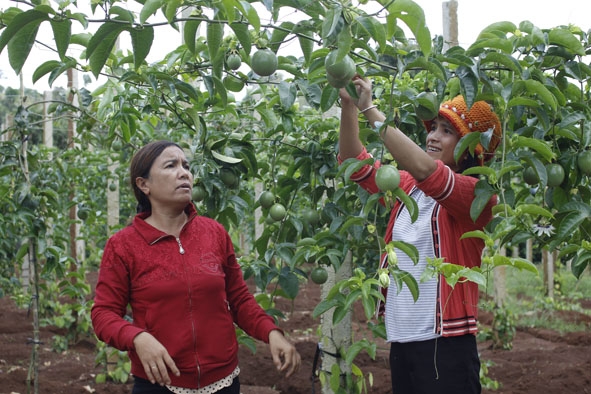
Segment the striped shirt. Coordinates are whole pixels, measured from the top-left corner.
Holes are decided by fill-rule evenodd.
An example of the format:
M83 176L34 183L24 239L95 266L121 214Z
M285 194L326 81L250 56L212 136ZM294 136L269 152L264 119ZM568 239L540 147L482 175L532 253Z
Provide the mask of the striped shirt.
M391 280L391 286L387 294L385 309L385 322L388 342L408 342L429 340L440 336L436 332L436 318L438 279L436 275L421 283L421 276L427 265L427 258L435 257L433 234L431 226L432 217L436 202L433 198L427 196L419 189L415 188L409 195L418 203L418 218L413 224L407 207L402 207L394 225L392 239L405 242L414 245L419 253L419 260L416 266L405 253L400 250L396 249L399 268L411 274L419 284L419 297L416 303L406 285L399 291L394 280Z

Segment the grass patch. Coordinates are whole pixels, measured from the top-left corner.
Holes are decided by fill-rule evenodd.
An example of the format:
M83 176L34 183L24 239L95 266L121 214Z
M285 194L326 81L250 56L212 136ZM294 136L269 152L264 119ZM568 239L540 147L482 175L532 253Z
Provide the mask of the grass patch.
M588 329L588 323L576 319L576 312L591 316L591 310L588 303L586 307L581 302L591 299L591 275L588 270L578 279L568 270L564 267L558 268L555 273L554 284L554 298L548 297L543 279L542 267L538 265L539 275L507 268L506 275L507 298L504 308L514 316L516 327L533 327L554 330L560 333L583 331ZM494 293L494 276L491 275L488 285L483 291L491 298Z

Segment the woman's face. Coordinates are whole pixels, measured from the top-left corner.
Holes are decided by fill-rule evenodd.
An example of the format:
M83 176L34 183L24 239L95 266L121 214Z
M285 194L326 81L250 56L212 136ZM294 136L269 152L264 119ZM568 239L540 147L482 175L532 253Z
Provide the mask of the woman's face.
M454 158L454 150L458 141L460 140L460 136L448 120L440 116L433 120L431 130L428 130L428 134L426 140L426 152L435 160L440 160L454 171L456 171L459 167Z
M153 209L161 207L178 205L182 210L191 200L193 177L189 169L189 164L183 151L179 148L175 146L170 146L164 149L154 162L150 170L148 178L137 178L136 182L139 187L149 199Z

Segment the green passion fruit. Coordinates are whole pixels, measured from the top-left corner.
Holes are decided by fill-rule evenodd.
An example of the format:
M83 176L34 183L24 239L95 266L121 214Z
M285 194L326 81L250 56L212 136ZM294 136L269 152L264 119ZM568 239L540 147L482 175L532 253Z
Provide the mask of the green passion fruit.
M354 61L349 55L345 55L342 59L338 60L338 50L332 50L325 59L325 67L327 74L327 80L329 74L333 81L349 81L355 75L356 71L356 66ZM330 78L329 81L330 84Z
M534 185L538 184L540 180L538 175L536 171L533 167L529 166L523 172L523 181L529 185Z
M262 208L267 209L271 208L275 201L275 195L270 191L263 191L259 197L259 202Z
M206 189L201 185L196 185L193 187L192 196L192 200L196 202L200 202L204 200L207 195Z
M388 164L382 166L377 170L375 180L376 184L380 190L384 192L389 191L394 191L398 188L400 181L400 175L398 169L392 165Z
M274 52L267 48L258 50L251 56L251 68L257 75L262 76L269 76L273 74L277 69L278 65L278 61L277 57Z
M232 187L236 186L238 182L238 177L232 170L225 168L220 171L220 178L224 185L228 187Z
M327 281L328 277L328 273L326 269L324 267L318 266L313 269L311 273L311 278L314 283L319 284L323 284Z
M239 55L235 53L230 53L226 59L226 64L229 70L235 70L239 69L242 63L241 57Z
M563 168L560 164L556 163L552 163L548 165L547 164L546 169L548 178L547 185L550 187L556 187L560 185L564 181L565 177L565 172Z
M591 151L584 151L580 153L579 153L577 157L577 165L579 169L583 174L587 175L591 175Z
M226 89L233 92L239 92L244 88L245 84L243 80L232 75L228 75L223 78L223 83Z
M271 207L269 211L269 216L275 221L280 221L284 219L286 215L286 210L284 206L280 203L276 203L271 206Z
M327 72L326 78L327 76L327 82L333 87L338 89L343 88L349 83L350 79L346 80L342 80L335 77L328 73Z

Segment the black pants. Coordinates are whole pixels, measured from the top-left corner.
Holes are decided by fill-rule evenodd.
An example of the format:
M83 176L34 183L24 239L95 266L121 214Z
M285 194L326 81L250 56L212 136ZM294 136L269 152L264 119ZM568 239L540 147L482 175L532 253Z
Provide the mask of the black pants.
M132 394L169 394L174 393L164 386L160 386L159 384L153 384L148 380L139 377L135 377L134 385L133 387ZM232 385L216 392L215 394L240 394L240 386L239 379L237 376L233 381Z
M390 362L393 394L481 394L481 389L479 373L480 369L480 362L477 350L476 338L473 334L456 337L443 337L426 341L406 343L391 343Z

